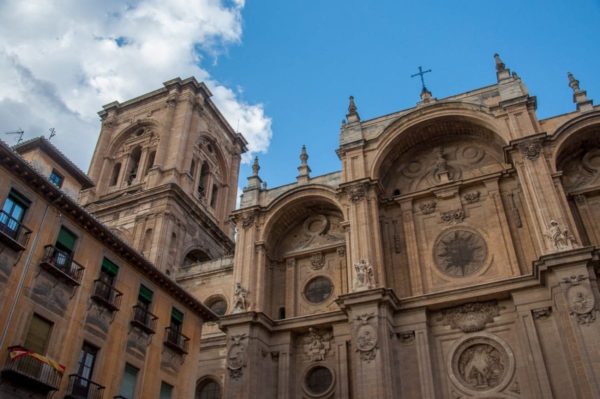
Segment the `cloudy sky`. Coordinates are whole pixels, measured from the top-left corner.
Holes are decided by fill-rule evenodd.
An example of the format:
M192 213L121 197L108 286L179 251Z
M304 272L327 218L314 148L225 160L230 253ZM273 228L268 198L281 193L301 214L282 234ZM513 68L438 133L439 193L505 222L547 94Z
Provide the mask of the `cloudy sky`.
M340 123L345 114L349 94L355 96L361 118L367 119L416 105L420 89L418 81L409 77L421 65L434 71L426 76L428 87L438 99L496 82L492 54L499 52L509 68L518 73L538 100L538 116L542 118L574 110L566 75L571 70L597 104L600 100L600 54L596 31L600 17L600 0L565 1L561 0L505 0L500 3L466 1L326 0L199 0L0 0L0 133L23 128L26 138L46 134L51 126L58 132L53 142L86 171L99 130L98 112L102 105L116 100L121 101L161 87L163 82L173 78L193 76L208 83L214 99L232 126L242 132L250 143L251 155L260 155L261 175L271 187L295 181L300 146L306 143L310 156L309 163L315 175L341 169L336 153ZM240 187L250 172L248 164L242 166ZM2 139L13 145L16 138L4 135Z

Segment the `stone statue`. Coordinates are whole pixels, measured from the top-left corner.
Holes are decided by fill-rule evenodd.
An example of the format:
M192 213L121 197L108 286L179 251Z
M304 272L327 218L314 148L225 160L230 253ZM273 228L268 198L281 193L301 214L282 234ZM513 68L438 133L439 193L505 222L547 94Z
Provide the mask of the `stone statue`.
M551 241L554 247L557 251L561 251L568 250L575 248L576 243L574 239L567 229L563 229L556 220L550 220L550 226L546 235Z
M321 361L325 360L325 356L330 348L330 344L331 334L326 332L321 333L313 328L309 328L309 332L306 338L306 342L304 348L305 352L310 359L310 361Z
M375 285L373 268L370 263L364 260L360 260L359 262L354 264L355 271L354 284L354 290L357 291L370 289L374 287Z
M246 297L248 292L246 289L242 288L239 282L235 286L234 292L233 309L233 313L238 313L246 311L247 309Z

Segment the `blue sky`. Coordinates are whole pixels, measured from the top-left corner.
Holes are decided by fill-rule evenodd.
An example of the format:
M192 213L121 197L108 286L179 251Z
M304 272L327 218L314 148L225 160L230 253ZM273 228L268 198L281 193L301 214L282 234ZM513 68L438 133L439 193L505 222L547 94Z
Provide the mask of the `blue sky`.
M207 83L214 95L213 99L234 128L241 130L249 142L250 152L243 158L240 186L245 185L252 155L259 154L262 178L272 187L295 181L301 145L307 144L313 176L341 169L336 153L340 124L346 113L348 96L354 94L362 120L415 106L420 90L419 80L410 78L420 65L434 71L426 76L428 87L438 99L496 82L493 55L498 51L509 68L520 75L538 101L538 116L542 118L574 110L566 75L571 70L592 99L600 100L600 55L597 33L600 17L600 0L564 1L415 1L369 0L169 0L39 1L1 0L0 11L0 132L25 129L25 139L46 134L52 126L58 133L52 142L86 171L101 127L97 114L103 104L126 100L157 88L171 78L193 76ZM2 136L12 145L16 137Z
M345 114L348 95L354 94L362 120L414 106L417 101L420 89L418 80L409 78L419 65L433 70L426 78L427 87L439 98L495 83L493 54L498 51L508 67L520 75L532 94L538 97L538 116L542 118L574 110L566 77L567 71L572 71L592 98L600 99L600 55L597 32L600 21L600 1L505 1L501 2L449 1L295 1L281 1L248 1L243 10L243 35L241 44L232 46L212 64L205 66L211 75L228 87L241 87L243 100L264 103L265 113L272 118L273 137L267 154L259 154L262 178L272 187L294 181L300 146L307 144L313 176L341 169L336 153L340 123ZM240 185L244 185L250 170L246 164L242 169Z

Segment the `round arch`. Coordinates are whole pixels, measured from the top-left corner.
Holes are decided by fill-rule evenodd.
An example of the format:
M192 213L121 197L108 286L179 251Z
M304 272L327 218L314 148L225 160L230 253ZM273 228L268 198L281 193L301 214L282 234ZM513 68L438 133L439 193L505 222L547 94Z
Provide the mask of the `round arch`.
M220 147L214 138L210 136L209 132L200 132L198 138L195 140L195 144L199 145L203 144L207 146L207 151L215 156L217 163L221 176L222 181L226 184L228 182L229 174L226 161L224 156Z
M152 119L143 119L137 121L133 124L125 128L115 135L110 142L108 149L107 154L114 155L115 151L125 142L130 135L135 133L138 129L147 127L152 129L152 134L160 139L160 135L161 125L156 121Z
M219 384L219 379L212 375L208 375L202 377L197 381L196 386L194 398L197 399L221 399L222 395L222 387L220 383Z
M556 129L555 132L551 135L550 140L554 142L554 149L551 162L552 172L558 172L564 154L568 153L581 143L581 141L597 136L600 131L600 111L594 111L586 113L568 121Z
M415 146L428 140L450 134L467 134L480 137L498 144L501 148L508 144L508 139L501 134L502 130L499 124L486 107L459 102L442 102L424 108L418 109L400 117L392 123L383 131L377 144L377 151L369 172L371 179L376 180L380 178L381 171L385 169L385 163L400 146L404 152ZM449 126L454 126L454 130L448 130Z

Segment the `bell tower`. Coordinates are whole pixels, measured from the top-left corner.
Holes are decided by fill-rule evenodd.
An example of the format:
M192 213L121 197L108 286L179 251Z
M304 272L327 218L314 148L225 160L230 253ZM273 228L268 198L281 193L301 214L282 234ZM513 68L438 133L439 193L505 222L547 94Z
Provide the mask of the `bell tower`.
M234 131L210 99L211 93L204 83L199 83L193 78L183 79L177 78L164 83L162 88L122 103L116 102L105 105L99 114L102 119L102 126L88 174L96 183L96 187L83 191L80 198L82 204L99 219L117 233L168 275L179 267L233 253L233 229L228 217L235 207L241 153L245 152L247 143L241 134Z

